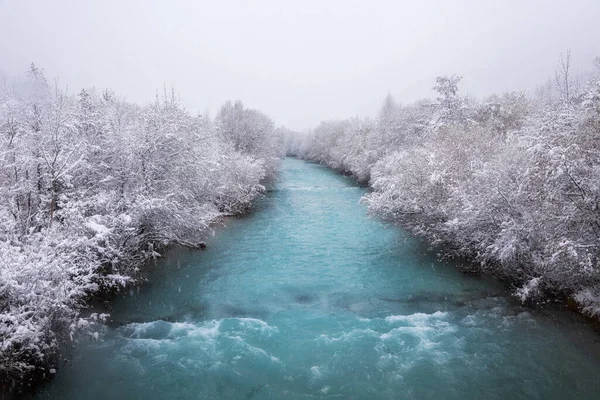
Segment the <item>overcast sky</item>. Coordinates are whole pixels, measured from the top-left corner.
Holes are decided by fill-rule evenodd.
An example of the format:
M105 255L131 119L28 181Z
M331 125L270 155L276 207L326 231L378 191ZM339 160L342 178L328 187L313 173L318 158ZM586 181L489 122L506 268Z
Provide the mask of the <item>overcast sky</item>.
M265 1L174 1L0 0L0 70L9 75L23 75L32 61L45 70L48 78L58 77L73 93L84 87L111 88L131 101L144 102L151 100L164 83L175 86L188 109L195 113L208 110L214 115L220 104L229 99L241 99L248 107L260 109L273 118L276 124L299 130L315 126L319 120L374 115L388 91L403 103L430 96L435 77L444 74L464 75L463 91L479 97L506 90L531 89L551 76L561 51L571 49L575 67L582 70L589 67L594 56L600 55L600 0L428 1L269 0Z

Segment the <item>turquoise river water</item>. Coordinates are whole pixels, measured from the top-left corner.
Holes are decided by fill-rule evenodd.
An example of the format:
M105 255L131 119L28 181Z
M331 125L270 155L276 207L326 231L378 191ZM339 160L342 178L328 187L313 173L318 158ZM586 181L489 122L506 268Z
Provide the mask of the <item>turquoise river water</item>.
M173 250L153 268L147 284L112 303L111 320L96 336L81 336L70 351L70 362L59 366L55 379L38 392L38 399L475 399L600 399L600 336L578 316L558 310L532 310L519 306L497 282L466 276L439 261L399 229L370 218L358 200L366 192L354 182L323 167L293 159L285 159L278 186L257 204L257 210L248 217L232 220L209 241L207 251Z

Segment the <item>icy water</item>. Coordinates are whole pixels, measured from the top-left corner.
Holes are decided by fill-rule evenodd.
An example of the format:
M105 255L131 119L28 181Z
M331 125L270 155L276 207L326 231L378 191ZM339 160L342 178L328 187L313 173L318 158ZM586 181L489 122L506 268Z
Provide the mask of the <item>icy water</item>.
M519 307L498 284L462 275L451 266L440 263L400 231L369 218L359 200L365 191L350 180L320 166L286 158L278 187L259 203L257 211L247 218L231 221L208 242L208 251L171 251L154 270L147 285L115 302L110 325L100 331L98 340L82 336L74 347L71 362L60 366L55 380L39 392L39 399L473 399L600 399L600 336L572 312L534 311Z

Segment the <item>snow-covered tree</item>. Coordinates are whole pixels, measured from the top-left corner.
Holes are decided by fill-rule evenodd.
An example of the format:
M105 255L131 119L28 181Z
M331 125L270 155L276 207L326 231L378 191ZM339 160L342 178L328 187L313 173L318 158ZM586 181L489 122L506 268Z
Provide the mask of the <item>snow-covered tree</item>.
M438 95L436 102L424 101L401 107L388 96L377 119L372 123L356 120L324 122L316 129L290 142L291 153L351 173L359 179L368 179L373 191L363 198L371 213L379 217L402 224L414 233L445 247L447 253L473 259L473 268L507 279L514 286L516 295L523 301L541 300L547 295L572 296L588 313L600 315L600 165L600 85L591 80L584 92L572 70L568 52L561 60L555 78L530 98L521 92L490 96L481 103L459 96L460 77L438 77L434 88Z
M227 103L215 126L208 118L191 116L172 93L152 103L141 106L125 102L109 90L99 94L93 89L85 89L72 96L61 90L57 81L51 88L41 69L32 64L26 80L0 80L0 379L20 379L44 370L51 361L60 339L89 322L79 319L78 313L87 297L101 291L114 291L143 278L142 267L170 244L197 245L209 224L221 215L247 212L256 198L264 192L263 180L274 176L282 151L281 137L275 133L270 119L256 110L239 109Z

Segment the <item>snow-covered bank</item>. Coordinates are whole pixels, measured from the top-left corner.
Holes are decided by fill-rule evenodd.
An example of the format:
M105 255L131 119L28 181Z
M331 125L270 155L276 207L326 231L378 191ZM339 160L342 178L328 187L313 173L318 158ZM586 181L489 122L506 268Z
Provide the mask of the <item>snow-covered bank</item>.
M444 245L454 254L474 260L480 271L507 278L515 284L515 294L523 301L542 301L550 297L567 295L575 299L585 313L600 316L600 90L600 68L588 85L584 85L569 74L569 69L559 68L555 80L537 91L536 96L527 96L523 93L508 93L478 101L460 96L458 92L459 77L439 77L434 88L440 96L434 101L425 100L402 107L388 96L377 119L353 119L323 123L312 132L302 136L287 138L288 153L349 172L362 181L368 181L374 191L363 199L368 205L371 213L387 220L398 222L431 242Z
M83 90L76 95L64 93L57 84L51 87L40 69L32 65L26 80L0 80L0 382L16 382L53 373L52 359L60 340L90 321L79 320L78 312L93 293L118 290L140 278L140 269L147 260L160 256L160 251L172 243L197 241L208 224L219 216L240 214L249 210L254 199L265 191L261 182L274 178L281 155L280 137L269 118L258 111L244 108L241 102L225 104L214 120L204 116L192 117L178 101L174 93L166 93L155 101L143 106L128 103L110 91Z

